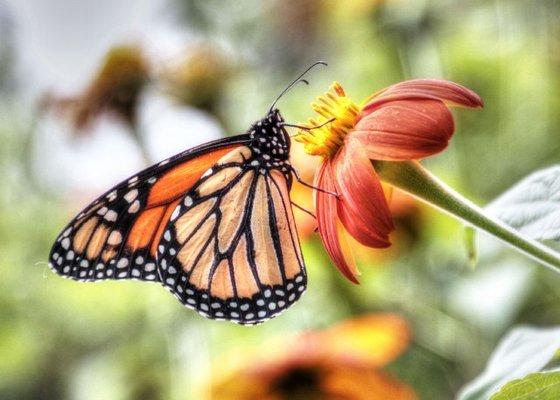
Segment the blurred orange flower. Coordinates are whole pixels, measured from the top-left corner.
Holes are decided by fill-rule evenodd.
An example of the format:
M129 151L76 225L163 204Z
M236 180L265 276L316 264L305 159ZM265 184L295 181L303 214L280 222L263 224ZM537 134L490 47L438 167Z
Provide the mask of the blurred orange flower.
M407 323L401 317L391 314L372 314L343 322L325 330L309 332L297 335L280 338L274 342L258 348L252 353L244 349L242 354L232 354L233 363L220 362L220 366L229 365L231 370L223 372L223 376L212 383L207 397L214 399L227 400L339 399L366 400L384 399L405 400L417 398L414 392L408 385L380 370L401 354L408 347L410 335Z
M115 46L107 53L99 69L86 89L80 94L74 97L61 97L51 96L46 101L46 106L68 114L76 133L83 133L103 113L110 112L124 120L130 127L135 127L137 108L141 92L149 81L150 69L147 60L138 46L130 45Z
M229 79L232 75L234 69L232 63L219 48L207 43L199 43L188 48L184 57L172 66L166 68L162 75L163 84L170 95L183 104L191 106L216 115L221 111L219 105Z

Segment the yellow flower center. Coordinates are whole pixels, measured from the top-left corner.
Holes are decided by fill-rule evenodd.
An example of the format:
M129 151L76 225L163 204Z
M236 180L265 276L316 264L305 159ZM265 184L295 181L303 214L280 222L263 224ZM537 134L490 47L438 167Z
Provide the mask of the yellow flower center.
M346 95L343 88L338 82L334 82L327 93L318 97L316 101L311 104L312 108L319 116L316 118L310 118L306 126L309 130L300 130L294 139L304 144L305 151L309 154L322 156L326 158L333 156L343 143L344 138L354 126L356 118L359 112L359 107L351 100Z

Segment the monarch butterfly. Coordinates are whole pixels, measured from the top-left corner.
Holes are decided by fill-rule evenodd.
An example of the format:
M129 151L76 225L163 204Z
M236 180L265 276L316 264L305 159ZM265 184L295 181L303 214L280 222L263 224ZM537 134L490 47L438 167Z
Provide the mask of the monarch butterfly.
M161 283L186 306L211 319L229 320L242 324L257 324L278 315L298 300L306 288L307 276L296 230L289 194L293 174L299 179L289 161L290 140L283 117L275 106L279 98L298 82L313 66L325 63L319 62L312 65L280 94L264 117L252 125L245 134L216 140L185 151L148 168L122 182L95 200L64 228L56 240L49 257L49 267L62 276L81 281L93 281L109 279L134 279Z

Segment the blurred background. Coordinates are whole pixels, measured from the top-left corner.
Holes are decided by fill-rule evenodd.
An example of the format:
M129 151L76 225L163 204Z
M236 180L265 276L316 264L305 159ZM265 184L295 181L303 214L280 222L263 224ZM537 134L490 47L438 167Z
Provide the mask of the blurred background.
M475 268L468 257L462 224L395 192L392 205L397 227L391 249L379 252L354 247L362 274L359 287L346 281L330 263L319 242L313 220L296 210L309 277L308 293L297 304L278 318L253 328L207 320L186 309L158 285L138 282L77 283L57 277L46 267L49 248L64 224L101 192L145 166L200 143L226 135L240 133L265 113L270 103L293 78L314 61L325 60L330 66L311 73L309 86L297 86L278 104L289 122L305 121L312 114L309 103L337 79L356 102L388 85L413 77L437 77L453 80L477 91L487 103L483 111L456 110L457 131L448 151L425 162L429 169L472 200L483 205L533 170L560 162L560 2L553 0L360 0L350 1L288 0L222 2L215 0L114 0L84 1L0 0L0 399L344 399L395 398L448 399L482 370L499 337L516 324L552 325L560 321L560 288L557 277L481 234L478 238L479 258ZM313 179L308 160L296 146L292 160L308 180ZM293 195L299 203L311 206L310 193L296 186Z

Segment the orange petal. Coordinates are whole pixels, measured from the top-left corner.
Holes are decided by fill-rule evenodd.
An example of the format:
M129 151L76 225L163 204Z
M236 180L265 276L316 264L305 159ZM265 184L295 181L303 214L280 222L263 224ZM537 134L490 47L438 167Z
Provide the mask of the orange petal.
M370 159L394 161L416 159L421 159L440 152L446 148L454 130L454 124L452 116L445 104L438 100L401 100L388 102L380 106L359 120L354 129L347 137L347 142L354 140L358 141Z
M340 364L331 368L325 372L325 377L321 382L324 388L323 391L328 393L326 398L331 399L374 400L417 400L418 398L412 387L384 372L361 367L362 366Z
M341 221L350 234L359 242L367 246L381 248L390 246L389 233L394 229L388 205L379 179L370 161L358 142L350 141L338 152L333 163L333 167L336 180L337 192L341 196L338 205L338 215Z
M318 228L321 239L328 254L342 274L354 283L358 283L356 278L357 270L352 261L348 262L345 257L338 229L339 220L337 210L337 206L338 200L334 195L315 190L315 198ZM321 165L317 171L314 185L322 190L334 193L336 192L331 160L325 160Z
M309 182L313 181L314 175L321 161L321 157L311 156L304 152L304 144L293 141L290 152L290 162L300 176L305 182ZM290 192L290 196L293 202L314 214L314 209L313 190L294 179ZM316 219L312 216L296 207L293 210L296 221L296 225L299 237L303 240L307 239L314 235L317 224Z
M406 320L398 315L387 313L389 314L368 314L360 317L349 319L334 325L330 328L318 334L317 340L328 348L328 353L331 358L359 361L378 368L384 367L405 351L409 344L411 334Z
M469 89L453 82L445 80L431 79L415 79L398 83L387 88L377 93L368 100L362 110L364 115L383 104L391 101L413 99L426 99L439 100L450 106L460 106L472 108L483 107L483 101L476 93Z

